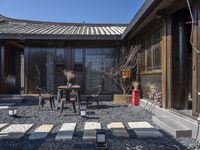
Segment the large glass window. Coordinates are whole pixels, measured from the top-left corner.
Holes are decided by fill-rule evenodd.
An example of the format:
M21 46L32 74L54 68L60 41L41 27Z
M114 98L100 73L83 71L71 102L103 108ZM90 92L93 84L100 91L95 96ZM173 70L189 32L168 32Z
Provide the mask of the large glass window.
M145 36L145 38L142 43L140 54L141 66L141 71L149 71L160 70L161 68L161 47L160 42L161 38L160 33L160 29L158 29L148 36Z
M28 76L29 80L29 90L32 91L36 91L36 87L40 87L45 88L49 91L52 91L54 88L54 62L55 50L51 48L29 48L29 72Z
M114 84L112 83L111 79L106 78L102 73L101 73L103 69L107 70L109 68L114 65L115 59L115 53L114 49L110 48L87 48L86 51L86 92L88 92L95 91L95 87L96 87L100 85L102 86L102 91L107 92L112 91L116 89Z
M153 35L153 44L152 48L153 54L153 69L156 70L161 69L161 50L160 39L161 41L160 34L160 30L157 30Z

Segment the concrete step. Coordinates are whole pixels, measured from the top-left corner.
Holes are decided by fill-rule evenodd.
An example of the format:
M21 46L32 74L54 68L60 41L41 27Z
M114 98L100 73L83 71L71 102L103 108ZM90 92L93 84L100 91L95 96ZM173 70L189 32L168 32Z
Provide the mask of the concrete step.
M152 119L155 124L159 126L159 127L172 135L177 138L180 137L192 137L192 130L180 124L179 124L172 120L167 118L166 116L158 117L153 116L153 118Z
M1 97L0 100L0 104L3 103L17 103L17 104L22 102L24 99L23 97Z

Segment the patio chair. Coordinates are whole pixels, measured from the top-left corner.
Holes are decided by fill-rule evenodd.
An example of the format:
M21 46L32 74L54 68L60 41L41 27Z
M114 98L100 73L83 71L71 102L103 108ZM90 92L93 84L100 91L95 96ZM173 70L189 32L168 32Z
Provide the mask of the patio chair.
M95 89L93 90L98 89L96 91L98 92L91 93L87 95L86 96L86 102L87 100L86 108L88 108L89 102L96 102L97 104L98 109L99 107L99 99L98 98L101 92L101 86L100 85L98 86L92 89Z
M68 94L68 93L65 94L66 96L62 98L61 99L60 116L61 115L63 111L64 103L70 102L73 106L74 113L76 114L76 97L77 99L76 95L77 97L76 92L75 94L72 90L72 92Z
M42 88L36 88L38 92L39 98L38 110L40 110L40 106L42 105L42 109L44 105L44 101L49 101L51 110L53 110L53 106L55 109L54 96L52 93L46 92L48 91Z

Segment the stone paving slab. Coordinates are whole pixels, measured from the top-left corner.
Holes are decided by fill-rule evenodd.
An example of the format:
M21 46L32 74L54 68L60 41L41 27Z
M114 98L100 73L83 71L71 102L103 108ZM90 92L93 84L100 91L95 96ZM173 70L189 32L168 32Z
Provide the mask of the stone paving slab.
M8 106L0 106L0 109L8 109L10 107Z
M95 122L85 122L84 131L83 136L83 140L95 140L96 138L96 130L101 129L101 123Z
M42 125L37 128L36 129L29 137L29 140L33 140L42 139L46 138L49 133L50 133L54 126L55 125L50 124L52 125L46 124L44 125Z
M19 139L24 136L24 134L34 125L32 124L13 124L11 125L0 132L0 139Z
M6 126L8 124L0 124L0 129Z
M129 135L125 127L122 122L113 122L107 125L108 130L109 129L111 129L112 134L117 137L129 138Z
M138 138L150 138L148 137L154 138L163 137L163 134L161 133L150 124L147 122L128 122L129 127L134 131Z
M55 139L56 140L71 140L73 136L75 128L76 128L76 123L64 123L60 129Z

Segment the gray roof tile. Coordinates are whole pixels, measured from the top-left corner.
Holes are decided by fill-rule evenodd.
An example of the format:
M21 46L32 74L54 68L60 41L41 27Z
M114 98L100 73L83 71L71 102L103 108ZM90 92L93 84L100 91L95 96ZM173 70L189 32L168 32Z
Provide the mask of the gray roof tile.
M125 30L127 26L126 24L96 24L76 23L60 23L50 22L34 21L22 20L7 18L3 16L0 15L0 35L8 34L13 35L11 34L26 35L40 35L65 36L115 36L121 36Z

